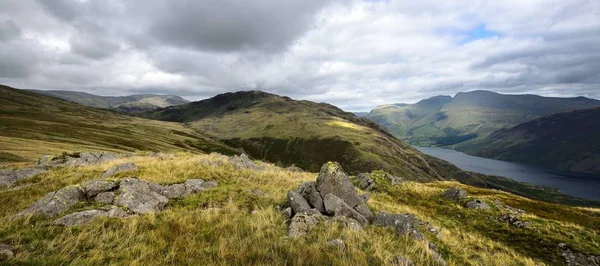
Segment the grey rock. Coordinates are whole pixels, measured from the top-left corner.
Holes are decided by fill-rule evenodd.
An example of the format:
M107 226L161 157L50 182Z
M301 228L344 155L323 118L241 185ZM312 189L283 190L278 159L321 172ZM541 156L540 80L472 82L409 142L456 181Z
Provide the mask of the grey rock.
M467 198L467 192L464 190L457 187L452 187L448 189L442 194L442 197L447 200L455 201L459 201L464 199Z
M47 167L55 167L78 166L88 165L90 164L106 162L112 160L123 157L123 156L113 152L73 152L71 153L64 153L58 156L53 156L47 155L42 157L38 162L38 167L46 168Z
M85 182L82 186L88 198L92 198L97 195L103 192L106 192L115 189L118 185L118 183L114 181L104 180L93 180L91 181Z
M188 190L185 185L186 184L175 184L164 187L164 188L161 194L167 198L169 199L182 198L187 196L191 194L191 190Z
M143 181L136 178L126 178L121 181L118 191L119 195L115 201L117 206L125 207L135 213L142 214L155 212L161 209L168 202L167 198L152 190L151 187L152 182Z
M600 255L588 255L578 252L574 251L565 245L565 246L561 247L561 256L563 257L564 261L567 266L600 266Z
M365 225L369 223L367 219L357 211L344 202L342 199L331 193L325 196L324 201L325 208L328 214L334 216L343 216L354 219L360 223L361 225Z
M262 171L263 170L267 170L268 168L267 166L263 164L259 165L250 159L249 158L246 154L242 154L238 156L237 155L232 157L228 160L231 165L238 169L246 169Z
M392 259L391 264L394 266L414 266L415 264L409 259L403 256L397 256Z
M395 176L388 173L386 173L385 177L390 183L393 186L400 184L403 182L403 179Z
M12 249L13 248L8 245L1 243L0 244L0 262L6 261L10 260L14 258L14 254Z
M67 226L74 226L83 225L87 224L100 217L106 217L108 216L107 212L99 210L85 210L87 211L82 211L69 214L62 217L58 219L53 222L54 225Z
M344 251L346 250L346 246L343 240L338 238L339 239L334 239L327 241L326 245L327 245L328 248L335 249L342 251Z
M299 194L307 200L311 206L315 208L322 213L325 213L325 209L322 196L316 188L316 183L314 182L305 182L298 186L297 193Z
M447 265L447 264L443 258L441 256L437 248L433 243L429 243L428 246L433 258L437 261L439 265L443 265L443 266Z
M304 182L299 185L296 191L297 193L306 198L308 198L308 195L311 189L312 188L316 188L316 183L312 181L306 181L308 182Z
M122 164L116 166L109 169L103 174L101 178L108 178L114 176L115 174L125 172L137 170L138 168L136 165L130 162Z
M372 191L375 187L375 180L371 179L370 174L368 173L361 173L357 175L357 180L358 178L359 183L358 187L363 190L368 191Z
M47 217L55 217L67 211L70 207L83 200L85 200L85 195L83 189L78 185L76 186L69 186L47 194L41 199L32 204L26 209L19 213L19 215L27 215Z
M95 196L94 201L95 201L102 204L109 205L113 204L115 197L116 199L116 194L113 192L102 192Z
M283 211L280 212L288 219L291 219L292 217L292 208L290 207L285 208Z
M302 213L297 213L292 219L290 223L288 232L288 236L293 238L302 236L307 234L310 230L326 220L327 218L315 209L311 209L313 210L306 211Z
M425 238L418 229L418 226L420 222L418 218L411 214L396 214L378 213L373 220L373 225L384 227L393 227L398 235L408 235L418 240L422 240Z
M206 182L204 180L200 179L189 179L184 182L184 184L187 189L191 191L191 193L198 193L203 191L207 189L202 185Z
M352 208L363 202L346 174L338 163L330 162L323 165L316 181L316 188L317 188L324 200L328 194L332 194L340 198L348 205Z
M530 222L520 220L516 215L508 213L507 213L500 215L498 219L499 221L508 223L508 224L521 228L526 228L532 226L532 223Z
M305 212L311 209L311 208L308 202L299 193L292 191L288 191L287 197L289 206L292 208L293 212L297 214L300 213Z
M40 174L47 172L47 170L39 168L20 168L22 169L8 170L0 170L0 187L5 186L10 186L19 181L26 179L31 178Z
M347 229L358 232L364 231L362 227L359 222L351 218L340 216L336 216L334 217L329 218L325 221L327 225L328 224L336 223L343 229Z
M502 210L504 210L511 214L518 215L524 214L525 212L526 211L516 208L506 205L502 204L499 200L494 200L493 203L496 207Z
M205 182L201 185L204 190L207 190L212 189L218 186L218 182L214 180L210 180Z
M128 216L129 216L127 212L120 208L115 206L114 206L109 210L107 212L107 216L111 218L124 218Z
M465 204L465 207L471 209L483 210L487 210L490 209L490 206L486 203L483 201L479 199L475 199L470 201Z
M353 208L368 220L368 221L372 221L374 217L374 215L372 212L365 203L360 203L355 207Z

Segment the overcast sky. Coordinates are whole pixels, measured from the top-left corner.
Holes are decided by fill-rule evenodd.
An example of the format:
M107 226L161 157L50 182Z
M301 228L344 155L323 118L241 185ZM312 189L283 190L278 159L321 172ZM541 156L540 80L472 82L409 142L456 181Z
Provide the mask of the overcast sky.
M124 95L138 93L176 94L192 100L210 97L222 92L257 89L295 98L331 103L346 110L363 111L380 104L417 101L435 95L453 95L458 92L480 89L506 93L530 93L551 96L585 96L600 99L600 1L592 0L410 1L270 0L122 0L0 0L0 83L23 89L55 89L84 91L102 95Z

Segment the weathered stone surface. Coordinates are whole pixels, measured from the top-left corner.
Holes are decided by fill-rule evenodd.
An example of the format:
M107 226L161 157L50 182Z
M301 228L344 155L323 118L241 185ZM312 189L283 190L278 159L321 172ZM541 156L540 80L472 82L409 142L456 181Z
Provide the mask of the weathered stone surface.
M403 256L397 256L392 259L391 264L394 266L414 266L415 264L409 259Z
M370 191L374 189L375 187L375 180L371 179L371 177L369 173L361 173L357 175L357 180L358 178L359 183L358 187L366 191Z
M103 192L109 191L115 189L118 185L118 183L114 181L104 180L94 180L86 182L82 185L87 197L92 198L97 195Z
M120 208L115 206L114 206L109 210L107 212L108 217L115 218L124 218L128 216L127 212Z
M120 186L118 190L119 195L115 201L117 206L127 207L131 211L135 213L142 214L159 211L168 201L167 198L152 190L151 187L152 182L143 181L136 178L125 178L120 182Z
M334 216L336 217L331 217L326 220L325 223L328 224L336 223L343 229L347 229L358 232L364 231L361 225L355 220L351 218L340 216Z
M299 193L292 191L288 191L287 197L289 206L292 208L293 212L297 214L300 213L310 210L311 208L308 202Z
M372 221L374 217L374 215L372 212L365 203L359 203L354 209L367 219L368 221Z
M386 172L385 177L390 183L393 186L397 185L403 182L403 179L395 176L388 173L387 174Z
M363 202L346 174L338 163L332 162L324 163L316 182L316 188L317 188L324 200L328 194L332 194L340 198L348 205L352 208Z
M20 168L22 169L6 170L0 170L0 187L5 186L10 186L19 181L33 177L46 172L47 170L39 168Z
M237 155L232 157L228 160L231 165L238 169L248 169L261 171L263 170L267 170L268 168L266 165L262 164L260 165L251 160L246 154L242 154L238 156Z
M325 210L322 197L318 190L317 191L315 182L305 182L298 186L297 193L299 194L303 197L308 201L310 205L318 210L322 213L325 213Z
M370 222L366 218L357 211L344 202L342 199L331 193L325 196L324 201L325 208L328 214L334 216L343 216L354 219L362 225L368 224Z
M378 213L373 220L373 225L385 227L393 227L398 235L405 235L407 234L416 239L421 240L425 238L418 229L418 226L420 222L418 218L411 214L396 214Z
M114 176L115 174L125 172L137 170L138 168L136 165L130 162L122 164L116 166L109 169L103 174L101 178L108 178Z
M204 191L206 188L202 185L206 182L202 179L189 179L184 182L184 184L188 190L189 189L192 193L196 193Z
M339 239L334 239L327 241L326 245L327 245L328 248L337 249L341 251L345 251L346 247L346 246L343 240L338 238Z
M123 156L113 152L74 152L70 153L64 153L58 156L53 156L47 155L42 157L38 162L38 167L57 167L74 166L78 166L89 165L89 164L106 162L112 160L122 157Z
M214 188L218 186L218 182L214 180L211 180L207 181L203 183L202 183L201 187L205 189L203 190L206 190Z
M447 265L445 261L441 256L437 248L433 243L429 243L428 246L432 256L438 263L439 265L443 265L443 266Z
M97 202L102 204L109 205L113 204L115 197L116 199L116 194L113 192L103 192L96 195L97 196L93 199Z
M66 215L60 218L53 222L54 225L67 226L85 225L100 217L106 217L108 216L107 212L99 210L87 210L85 211L77 212Z
M488 204L481 200L477 199L469 201L465 205L465 207L471 209L485 210L490 209L490 206Z
M464 199L467 198L467 192L464 190L457 187L452 187L448 189L442 194L442 197L447 200L455 201L459 201Z
M174 184L164 187L164 188L161 194L164 196L169 199L182 198L187 196L191 194L191 190L188 190L184 184Z
M289 227L288 234L289 237L299 237L305 235L313 228L328 219L315 209L313 209L301 213L297 213L292 219Z
M83 189L79 185L75 186L69 186L47 194L41 199L31 205L20 213L20 215L29 215L47 217L55 217L67 211L72 206L80 201L85 200L85 195Z
M14 258L14 254L12 249L13 248L8 245L1 243L0 244L0 262L10 260Z
M292 208L290 207L285 208L281 213L288 219L291 219L292 217Z

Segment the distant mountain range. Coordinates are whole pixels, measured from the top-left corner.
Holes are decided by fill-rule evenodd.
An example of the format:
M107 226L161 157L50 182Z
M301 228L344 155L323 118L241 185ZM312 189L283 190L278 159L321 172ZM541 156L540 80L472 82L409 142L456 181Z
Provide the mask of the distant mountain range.
M544 97L535 95L505 95L487 91L473 91L458 94L454 97L446 96L438 96L423 100L415 104L395 104L379 106L372 110L366 117L385 127L397 137L417 146L436 146L452 148L470 154L537 165L551 166L560 169L592 173L600 173L592 167L580 165L579 161L590 163L586 160L597 156L582 147L575 147L573 141L580 132L563 130L549 123L537 124L541 121L531 121L547 115L547 121L568 120L570 116L588 131L592 129L597 129L600 124L598 120L577 112L568 113L575 110L600 107L600 101L583 97L569 98ZM525 127L530 129L529 141L527 145L520 135ZM578 154L565 159L566 154L556 155L564 151L563 146L571 146L570 154ZM595 143L600 142L593 134L583 139ZM547 138L534 139L543 131L548 131L543 134ZM580 121L582 116L593 120L588 123ZM545 145L544 150L530 147ZM530 148L529 152L520 154L516 151L523 151ZM513 151L503 150L508 148L508 143ZM552 136L559 139L551 142ZM548 115L566 113L561 115L551 116Z
M125 96L100 96L83 92L73 91L49 90L30 90L33 92L40 94L65 100L83 105L97 108L110 109L123 112L131 112L153 110L162 107L181 105L190 102L180 97L173 95L166 95L144 94Z

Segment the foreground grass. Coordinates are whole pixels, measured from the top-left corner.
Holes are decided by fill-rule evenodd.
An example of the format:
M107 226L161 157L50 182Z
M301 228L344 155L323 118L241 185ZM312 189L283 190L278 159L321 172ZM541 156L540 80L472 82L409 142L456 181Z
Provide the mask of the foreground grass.
M320 226L305 237L294 239L287 238L287 221L278 210L285 205L285 193L304 181L315 180L316 173L290 173L274 166L263 172L235 169L226 163L218 166L210 166L210 162L219 160L218 156L178 153L155 157L138 156L86 167L57 169L36 178L20 183L21 189L0 189L0 241L15 247L16 259L13 263L54 265L183 265L387 265L394 256L402 255L411 259L418 265L436 265L424 242L397 236L391 229L366 226L364 232L352 232L333 226ZM504 203L527 211L526 220L534 222L532 228L518 229L492 219L500 212L496 209L482 212L467 210L456 204L439 200L439 195L445 188L459 184L453 182L421 183L407 182L393 187L382 180L378 180L381 192L372 193L369 205L376 211L399 213L412 213L442 229L438 237L421 228L429 240L438 246L449 265L524 265L559 264L560 260L554 252L543 248L539 241L553 245L564 242L583 252L600 253L599 231L600 216L593 216L594 209L573 208L533 201L502 192L463 186L471 195L490 201L497 198ZM190 178L216 179L220 183L216 189L170 202L163 212L121 219L101 219L86 226L67 228L51 226L49 220L13 220L12 216L47 193L65 186L97 178L108 168L127 161L135 162L140 170L115 176L116 178L134 175L140 178L164 184L178 183ZM347 245L346 251L327 248L326 241L341 237ZM249 189L259 189L267 193L264 197L255 195Z

